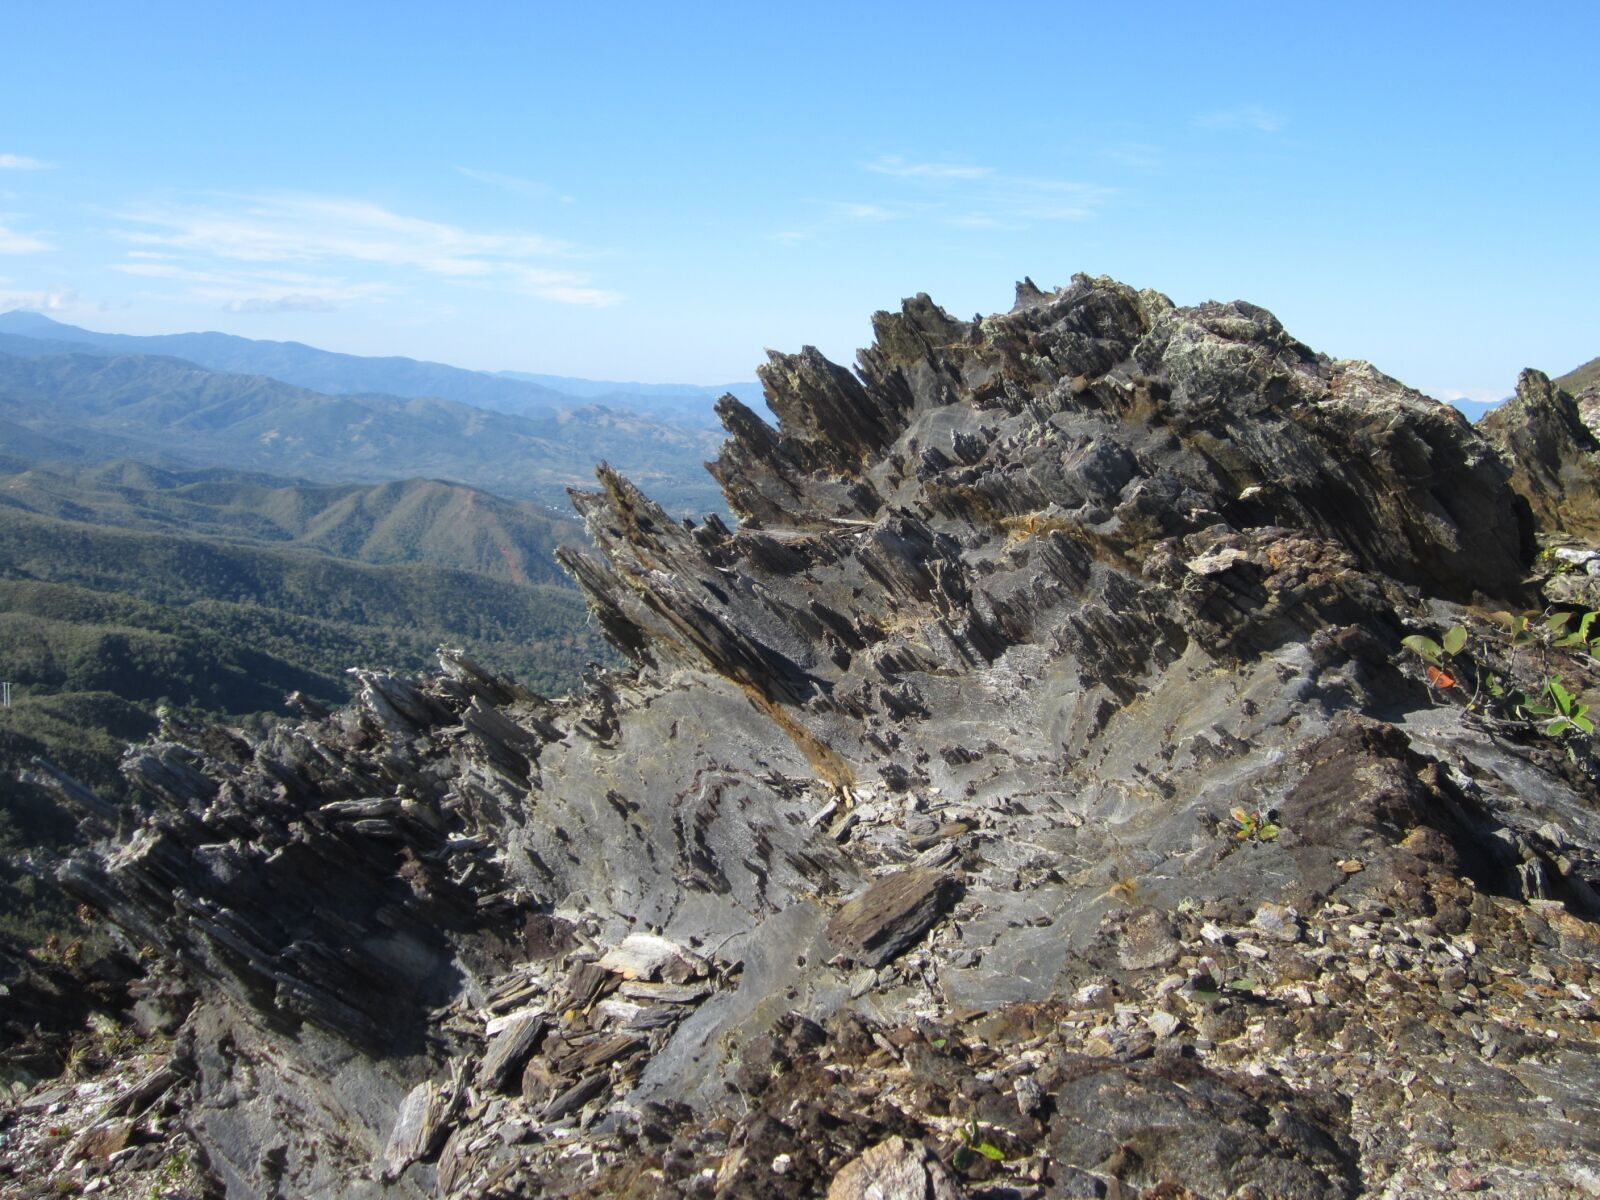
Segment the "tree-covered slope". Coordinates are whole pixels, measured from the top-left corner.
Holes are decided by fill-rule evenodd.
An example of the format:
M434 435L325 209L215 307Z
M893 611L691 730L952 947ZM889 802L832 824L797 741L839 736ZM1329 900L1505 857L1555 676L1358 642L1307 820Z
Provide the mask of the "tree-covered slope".
M517 583L566 582L552 556L557 542L582 538L576 522L559 518L532 502L508 500L481 490L435 480L414 479L374 485L322 485L224 469L166 470L126 459L83 467L54 463L0 475L0 506L98 525L249 540L317 550L371 564L416 562L478 572Z
M447 400L376 395L325 395L267 377L222 374L173 358L63 354L28 357L0 352L0 455L69 453L74 446L85 459L136 457L168 465L223 466L331 481L386 481L422 476L456 481L564 509L566 488L588 485L595 461L608 460L651 482L680 512L706 511L719 501L701 466L721 441L715 434L599 407L566 409L530 419Z

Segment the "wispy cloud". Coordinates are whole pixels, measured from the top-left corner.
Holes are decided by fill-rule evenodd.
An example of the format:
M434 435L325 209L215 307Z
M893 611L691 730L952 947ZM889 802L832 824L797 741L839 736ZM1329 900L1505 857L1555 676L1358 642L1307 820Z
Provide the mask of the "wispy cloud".
M173 262L145 258L113 265L112 269L131 276L184 283L188 297L235 313L334 312L351 302L381 299L395 291L392 285L379 282L352 282L342 278L273 270L196 269Z
M939 180L968 180L985 178L994 174L993 168L985 166L940 162L925 162L909 161L897 156L885 156L865 165L865 169L873 173L904 178L915 178Z
M35 253L55 249L52 245L44 240L16 231L6 223L12 214L0 214L0 254L18 254Z
M379 270L393 273L398 282L408 271L502 289L566 304L599 305L618 302L620 294L594 285L586 274L565 264L585 256L573 244L531 232L488 232L404 215L366 201L302 195L226 197L212 205L148 207L123 214L122 237L136 247L123 269L132 271L153 254L168 254L191 272L206 273L225 263L331 265L342 276ZM342 285L345 300L377 295L376 284ZM348 290L354 286L370 289L359 294ZM550 267L551 260L562 263L562 270Z
M1193 118L1192 124L1199 128L1224 131L1251 131L1270 134L1280 132L1287 126L1287 118L1281 114L1257 105L1245 105L1229 109L1212 111L1200 114Z
M455 171L468 178L531 199L557 199L562 203L574 203L574 197L562 194L552 185L544 182L526 179L497 172L461 166L457 166Z
M290 293L277 297L262 297L256 296L223 301L222 306L225 311L246 314L262 314L292 312L337 312L339 305L319 295L303 293Z
M28 156L6 153L0 153L0 170L11 170L26 171L43 170L51 168L52 164Z
M961 229L1023 231L1040 224L1090 220L1116 192L1113 188L1083 181L1008 174L990 166L914 161L892 155L862 166L866 173L887 177L872 200L815 202L823 214L813 221L772 235L779 242L792 245L855 225L899 221Z
M0 312L21 309L42 312L56 312L71 311L79 306L78 294L72 289L66 288L57 290L16 291L0 289Z

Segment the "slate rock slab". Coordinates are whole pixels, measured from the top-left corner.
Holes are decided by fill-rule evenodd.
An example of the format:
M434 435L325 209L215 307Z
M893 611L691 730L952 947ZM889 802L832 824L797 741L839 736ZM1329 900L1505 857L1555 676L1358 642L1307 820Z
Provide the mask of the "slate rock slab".
M915 944L958 899L962 889L958 878L946 872L915 867L882 877L856 898L846 903L830 922L825 933L830 943L851 962L875 968L887 963Z

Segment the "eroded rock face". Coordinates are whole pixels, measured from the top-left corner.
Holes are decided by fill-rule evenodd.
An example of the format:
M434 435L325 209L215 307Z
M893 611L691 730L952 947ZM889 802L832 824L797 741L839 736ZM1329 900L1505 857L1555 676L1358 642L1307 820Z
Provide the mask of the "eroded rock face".
M1405 1190L1454 1171L1510 1196L1598 1181L1595 912L1600 824L1593 774L1561 742L1485 723L1425 686L1398 639L1452 623L1472 601L1522 604L1535 527L1496 450L1456 414L1362 364L1319 357L1252 304L1176 308L1161 295L1080 277L1059 293L1021 287L1013 311L969 324L920 297L884 314L853 375L807 350L762 369L779 429L725 398L729 440L713 469L742 525L678 523L613 471L575 499L598 549L564 559L634 671L596 674L580 697L545 702L449 653L426 681L366 672L358 704L261 740L181 729L128 759L153 806L62 877L200 991L188 1028L199 1098L187 1118L232 1194L822 1195L883 1169L928 1195L1006 1185L1029 1195L1353 1196Z
M1593 540L1600 537L1600 443L1589 428L1575 399L1539 371L1529 369L1520 375L1514 398L1484 416L1479 426L1511 465L1513 488L1528 501L1543 528Z

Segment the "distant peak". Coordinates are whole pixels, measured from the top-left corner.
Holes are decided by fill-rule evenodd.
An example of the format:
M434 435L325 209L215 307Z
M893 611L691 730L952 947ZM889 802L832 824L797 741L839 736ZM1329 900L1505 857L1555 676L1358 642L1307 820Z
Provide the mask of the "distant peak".
M74 327L55 320L41 313L29 310L18 309L0 312L0 329L14 332L43 331L56 332L73 330Z

